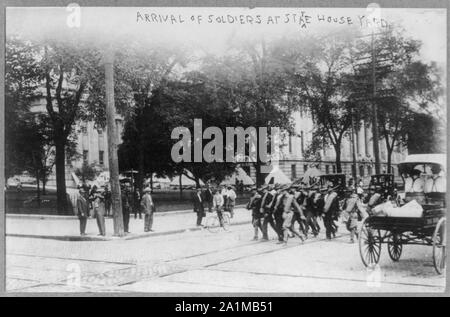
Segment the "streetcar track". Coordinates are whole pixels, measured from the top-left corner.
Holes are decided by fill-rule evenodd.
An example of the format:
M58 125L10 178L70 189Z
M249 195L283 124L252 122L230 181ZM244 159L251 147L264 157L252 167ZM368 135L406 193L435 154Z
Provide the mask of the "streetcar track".
M305 278L313 279L332 280L359 282L367 283L367 280L350 278L339 277L335 277L331 276L329 277L317 275L300 275L284 273L257 272L246 271L226 269L218 268L212 269L202 269L208 271L217 271L233 273L241 273L253 275L263 275L267 276L268 275L282 277ZM402 282L379 281L382 284L403 285L406 286L418 286L434 288L443 288L443 286L434 285Z
M124 262L109 261L99 260L88 259L78 258L63 257L51 256L46 255L46 256L28 254L18 253L7 253L7 255L23 256L27 257L44 258L55 259L71 261L81 261L97 263L103 263L121 265L136 265L136 263Z

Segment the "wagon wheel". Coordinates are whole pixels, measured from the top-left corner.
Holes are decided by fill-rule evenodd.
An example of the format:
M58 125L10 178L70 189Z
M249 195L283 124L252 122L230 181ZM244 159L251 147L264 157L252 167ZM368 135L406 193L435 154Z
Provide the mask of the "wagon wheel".
M444 217L439 220L437 224L434 232L432 242L433 240L433 262L435 269L438 274L442 274L445 270L446 262L446 218Z
M391 259L395 262L396 262L400 259L402 252L402 247L401 234L397 234L393 233L389 239L388 244L388 252Z
M378 263L380 258L381 250L381 235L379 230L371 228L368 222L370 217L365 219L362 225L361 229L359 233L359 244L360 256L364 265L369 266Z

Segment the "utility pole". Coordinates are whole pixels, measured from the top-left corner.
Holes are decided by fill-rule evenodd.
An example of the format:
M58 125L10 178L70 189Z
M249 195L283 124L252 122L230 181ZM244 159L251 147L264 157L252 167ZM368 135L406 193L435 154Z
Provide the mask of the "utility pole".
M379 144L378 121L378 114L376 100L376 59L374 39L374 31L372 30L371 38L372 66L372 123L373 145L373 150L375 161L375 173L380 175L380 167Z
M114 54L112 48L108 47L107 51L104 54L105 81L106 101L106 113L107 129L108 153L109 165L110 181L112 202L113 216L114 235L120 237L124 236L124 229L122 209L121 194L119 179L119 173L117 149L115 118L116 112L114 98Z

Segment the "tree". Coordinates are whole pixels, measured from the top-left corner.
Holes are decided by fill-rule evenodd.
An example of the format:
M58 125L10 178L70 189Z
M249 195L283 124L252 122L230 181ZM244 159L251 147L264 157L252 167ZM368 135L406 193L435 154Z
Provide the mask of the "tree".
M426 119L427 115L438 118L440 109L438 105L443 92L441 87L439 71L434 63L427 64L419 60L419 55L421 43L415 40L404 37L401 31L385 33L374 41L375 56L380 56L379 59L383 59L383 63L377 63L377 95L375 100L378 110L378 126L380 139L385 141L387 152L387 159L388 171L392 167L392 154L396 146L413 145L415 139L424 142L429 131L433 131L433 122ZM420 125L422 120L431 124L427 132L421 131L419 136L416 129L412 127L416 124ZM360 50L364 52L368 48L363 46Z
M315 49L311 51L301 68L291 72L294 90L298 93L298 100L307 105L309 111L315 124L313 135L318 140L312 140L316 150L320 144L331 144L336 154L336 168L338 173L342 173L341 154L342 139L347 136L352 126L359 127L362 111L352 97L352 83L353 79L351 65L351 58L349 49L352 45L353 38L351 34L344 34L340 36L336 36L332 39L328 38L315 41ZM303 57L300 53L297 57Z
M75 169L75 175L79 177L84 185L85 184L86 184L88 180L92 181L93 180L98 176L98 170L95 163L89 164L88 162L84 161L81 167Z
M83 119L92 116L92 112L86 102L86 97L90 91L90 80L94 74L98 74L98 67L100 56L97 51L83 44L66 41L67 42L60 41L58 42L48 42L42 43L42 49L40 53L42 54L41 69L45 84L46 111L51 123L53 140L55 148L55 158L57 193L57 204L58 212L65 212L67 209L67 203L65 175L66 148L76 120Z
M35 48L31 42L26 42L15 36L7 37L5 55L5 156L5 175L6 179L18 173L21 173L24 169L21 159L23 148L18 144L24 144L21 139L22 129L25 125L29 111L30 101L34 100L40 96L38 89L40 81L39 65L34 56Z
M135 188L142 194L143 179L146 175L156 173L162 176L170 173L170 169L167 168L171 152L167 148L170 135L165 138L160 134L165 130L166 117L167 113L158 104L156 93L163 87L175 68L184 64L185 60L185 54L168 46L163 47L156 45L149 49L140 43L133 43L117 53L117 61L116 70L118 74L116 82L117 91L124 96L118 99L119 103L118 108L126 108L125 117L125 126L122 143L119 148L119 165L121 172L131 168L138 171L138 177Z
M213 90L218 109L221 109L221 118L230 118L228 123L230 127L256 128L258 140L262 137L259 133L259 127L270 129L276 127L283 131L293 132L292 112L298 107L289 97L288 77L284 69L285 65L282 56L283 48L280 48L285 41L275 41L262 38L242 41L234 40L226 55L219 57L207 56L203 58L203 65L200 70ZM251 162L254 166L256 171L256 184L261 185L264 180L264 174L260 170L265 163L260 155L260 145L257 141L255 148L258 154L255 160ZM272 136L268 135L266 146L269 154L275 151L271 148ZM250 145L247 142L246 148L247 152Z

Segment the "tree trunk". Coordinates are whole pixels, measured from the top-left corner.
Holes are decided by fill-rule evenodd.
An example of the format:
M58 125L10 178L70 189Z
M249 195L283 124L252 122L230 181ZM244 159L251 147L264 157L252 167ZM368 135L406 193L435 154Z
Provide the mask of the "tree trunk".
M182 173L180 173L179 178L179 187L180 201L182 198Z
M55 151L56 149L55 158L56 176L57 198L57 214L63 214L67 213L68 209L66 189L65 174L65 142L62 138L62 131L55 131L56 138L55 143Z
M392 154L393 152L394 146L393 146L389 148L388 146L387 151L387 173L391 173L392 158Z
M46 195L46 188L47 176L45 175L45 171L44 174L42 178L42 194L45 195ZM39 180L38 181L39 183Z
M153 193L153 172L151 172L150 175L150 186Z
M340 144L338 144L334 145L334 146L336 158L335 161L336 165L336 169L337 173L342 173L341 156L341 151Z
M41 195L40 190L39 175L39 171L36 171L37 186L36 191L37 189L37 196L38 208L42 207L41 206Z

